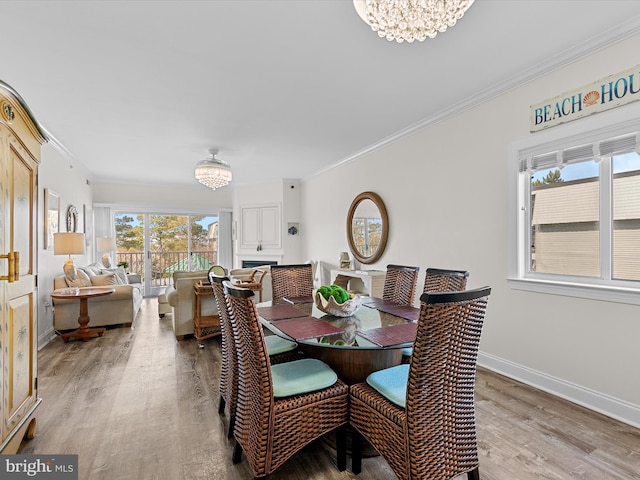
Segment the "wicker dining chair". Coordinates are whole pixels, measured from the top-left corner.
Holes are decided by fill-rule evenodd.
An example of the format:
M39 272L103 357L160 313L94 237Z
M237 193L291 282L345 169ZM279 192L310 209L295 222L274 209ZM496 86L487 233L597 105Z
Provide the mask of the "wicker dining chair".
M282 299L285 297L296 297L311 296L314 288L313 283L313 272L311 264L299 264L295 265L271 265L272 296L272 304L274 305L287 303Z
M302 448L330 431L336 430L337 465L340 472L346 468L346 426L348 419L348 388L326 364L316 359L304 359L271 366L264 341L264 337L252 291L224 281L225 296L231 308L230 322L237 351L238 367L238 390L236 420L234 432L235 442L233 457L233 464L241 462L243 450L254 477L266 477Z
M352 471L357 474L361 471L363 436L385 458L399 479L426 479L437 480L452 479L466 472L469 479L479 479L479 467L476 432L474 395L477 354L490 288L485 288L463 292L427 293L421 295L421 308L411 363L400 365L372 373L365 382L350 386L350 423L354 429L352 451Z
M383 299L391 301L399 305L404 305L411 306L414 298L419 270L419 267L394 265L388 265L385 277L385 281L383 291Z
M425 276L425 280L423 292L444 292L465 291L469 275L468 271L431 268L427 268Z
M436 293L462 291L466 289L467 280L469 276L469 271L427 268L425 278L423 293ZM412 347L408 347L403 350L402 363L409 363L412 352Z
M236 348L233 338L230 321L230 306L226 300L224 292L223 281L229 281L228 277L209 271L209 278L217 304L222 334L221 339L221 347L222 359L219 384L220 395L218 407L218 413L222 415L228 408L229 414L228 438L232 438L235 424L237 405L238 365ZM302 357L297 348L297 343L272 335L265 339L271 363L276 364L295 360Z

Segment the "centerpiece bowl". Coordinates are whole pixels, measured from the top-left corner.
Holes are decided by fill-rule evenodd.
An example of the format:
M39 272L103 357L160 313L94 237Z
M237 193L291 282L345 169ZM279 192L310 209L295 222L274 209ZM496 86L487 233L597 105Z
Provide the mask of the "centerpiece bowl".
M362 303L361 297L357 295L353 296L343 303L338 303L335 298L331 296L327 300L321 293L314 291L313 296L316 307L322 311L328 314L341 317L348 317L354 314L361 305Z

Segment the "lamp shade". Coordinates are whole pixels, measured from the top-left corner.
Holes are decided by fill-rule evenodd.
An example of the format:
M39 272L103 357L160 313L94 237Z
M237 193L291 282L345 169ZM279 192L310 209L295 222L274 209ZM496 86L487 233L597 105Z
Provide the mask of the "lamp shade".
M100 252L112 251L116 250L116 245L114 237L103 237L101 238L97 238L97 251Z
M85 254L85 233L80 233L67 232L65 233L53 233L54 241L54 255L74 255Z

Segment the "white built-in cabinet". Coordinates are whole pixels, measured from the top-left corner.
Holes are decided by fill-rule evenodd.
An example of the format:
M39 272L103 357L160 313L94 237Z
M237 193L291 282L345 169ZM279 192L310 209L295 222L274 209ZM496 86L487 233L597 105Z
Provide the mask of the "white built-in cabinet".
M246 250L251 250L258 251L279 249L282 247L281 232L281 208L279 204L266 204L264 205L248 205L240 207L241 219L240 248Z

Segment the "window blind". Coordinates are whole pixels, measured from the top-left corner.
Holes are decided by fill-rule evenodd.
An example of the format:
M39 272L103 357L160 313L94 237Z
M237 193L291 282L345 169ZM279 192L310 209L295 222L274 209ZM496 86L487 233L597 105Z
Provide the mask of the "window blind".
M522 155L519 161L519 172L544 170L552 168L560 168L566 165L592 160L598 160L603 157L618 155L640 150L640 133L631 133L607 139L553 151L537 154L529 157Z

